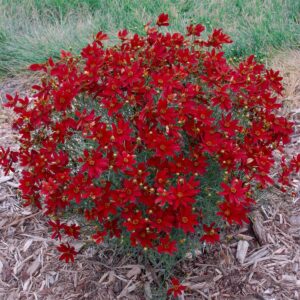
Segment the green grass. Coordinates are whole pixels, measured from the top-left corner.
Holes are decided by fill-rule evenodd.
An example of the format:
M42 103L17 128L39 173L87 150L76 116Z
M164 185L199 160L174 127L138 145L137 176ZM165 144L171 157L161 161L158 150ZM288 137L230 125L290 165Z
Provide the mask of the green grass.
M216 27L223 27L226 32L232 36L235 43L225 48L226 55L230 57L244 57L252 53L261 58L265 58L275 49L300 47L300 0L176 0L71 0L0 0L0 76L13 76L23 71L29 64L46 60L49 56L58 57L60 50L72 48L74 52L79 52L82 47L91 40L94 33L101 30L113 35L120 29L125 28L138 33L143 33L143 24L150 20L155 20L157 15L162 12L170 13L171 25L170 30L184 32L186 25L191 22L205 24L209 30Z

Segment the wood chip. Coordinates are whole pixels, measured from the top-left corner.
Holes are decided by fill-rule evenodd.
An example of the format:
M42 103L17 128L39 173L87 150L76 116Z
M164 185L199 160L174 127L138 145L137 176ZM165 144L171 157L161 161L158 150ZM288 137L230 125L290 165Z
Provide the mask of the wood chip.
M141 273L141 267L140 269L139 265L135 265L137 266L133 266L133 268L127 272L126 277L129 278L135 277Z
M31 277L37 270L38 270L41 265L41 261L39 256L38 258L34 260L32 264L28 267L27 272Z
M253 214L252 223L252 228L258 241L261 244L259 245L263 245L267 244L267 238L263 223L263 220L261 214L257 211L256 210Z
M19 188L19 184L12 182L6 182L6 186L7 185L13 188Z
M282 281L291 282L291 283L295 283L297 280L296 276L294 275L283 274L282 277Z
M12 178L13 180L13 176L4 176L0 178L0 184L4 183L11 180Z
M248 257L245 260L246 263L248 264L252 264L259 260L260 259L265 257L269 255L270 252L267 247L264 247L253 253Z
M296 226L300 226L300 215L295 215L291 216L289 220L291 224L292 225Z
M200 290L207 286L207 283L206 282L203 282L195 284L192 285L188 283L184 284L190 288L188 289L195 290Z
M253 236L246 235L242 234L238 234L237 237L239 239L247 241L250 241L254 239Z
M241 239L238 243L236 257L240 264L243 264L246 257L249 246L249 243L246 241L242 241Z
M144 283L144 295L145 293L146 300L151 300L153 297L151 290L150 281L149 283L148 281Z

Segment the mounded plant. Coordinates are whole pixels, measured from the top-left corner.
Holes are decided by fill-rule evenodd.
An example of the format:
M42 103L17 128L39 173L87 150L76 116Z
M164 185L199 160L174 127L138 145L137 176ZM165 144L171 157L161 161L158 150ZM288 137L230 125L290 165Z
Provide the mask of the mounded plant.
M274 151L282 154L281 173L277 180L283 188L289 185L289 176L300 169L300 154L287 163L284 154L284 145L289 142L293 124L278 114L281 105L277 99L283 90L279 73L268 69L251 55L237 66L229 65L222 51L222 45L233 42L221 29L215 29L205 40L202 35L205 28L200 24L190 24L185 34L168 32L162 28L169 25L168 15L160 14L154 27L149 23L145 25L145 36L130 34L124 29L118 33L119 43L112 46L103 46L108 37L104 32L97 33L93 42L83 48L79 56L62 50L60 60L55 62L50 58L46 63L30 65L30 70L43 73L40 83L32 87L34 92L32 98L7 95L7 104L18 116L12 127L20 134L20 151L1 149L0 158L6 172L13 171L14 163L18 162L23 169L19 187L25 205L32 205L43 210L48 217L53 238L64 239L58 248L61 260L73 261L76 252L70 240L88 236L98 244L105 239L119 239L130 242L131 246L171 255L175 253L191 241L214 243L219 241L219 228L224 224L241 224L248 221L247 215L255 202L253 192L276 184L269 171L275 166Z

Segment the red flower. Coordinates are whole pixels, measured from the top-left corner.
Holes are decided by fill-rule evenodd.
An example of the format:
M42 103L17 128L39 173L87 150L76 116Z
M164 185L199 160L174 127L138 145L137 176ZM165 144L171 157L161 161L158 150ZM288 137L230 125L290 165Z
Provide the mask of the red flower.
M230 137L232 137L236 135L236 133L241 131L243 127L239 126L238 125L239 121L234 119L232 119L232 116L230 112L229 115L228 113L225 118L224 115L222 119L220 122L220 128Z
M88 150L84 150L84 158L80 158L79 161L84 163L81 168L82 173L83 172L87 172L89 177L92 178L97 178L108 166L108 160L101 155L103 154L99 151L94 150L90 152Z
M22 173L22 179L20 179L19 189L21 190L23 194L28 194L32 192L32 191L36 189L35 186L35 185L37 178L34 173L33 175L32 173L25 170L23 170Z
M18 158L18 153L10 150L10 148L9 147L6 151L3 147L0 147L0 165L3 166L5 174L4 172L5 177L9 172L10 171L14 172L16 170L12 167L13 163L17 162Z
M290 167L288 167L285 161L286 160L282 160L281 165L281 173L279 175L278 182L282 184L283 185L282 190L285 191L285 187L290 186L290 175L293 169Z
M220 235L219 237L218 230L219 232L220 228L214 228L215 224L215 222L214 222L209 226L208 226L205 224L203 224L203 228L205 233L201 238L200 241L204 241L208 243L213 244L219 241L220 239Z
M144 229L147 223L147 222L140 211L139 211L135 213L131 213L127 219L123 224L127 229L128 231L132 231L140 229Z
M103 99L102 102L107 110L109 116L113 116L114 114L118 113L119 110L123 107L123 103L118 101L118 99L113 97L105 99Z
M155 186L157 187L161 187L161 188L165 186L166 182L168 179L170 175L169 174L169 170L167 168L163 168L163 169L157 171L157 173L155 177Z
M112 124L113 131L112 132L111 141L116 143L120 145L123 145L124 141L130 141L131 139L131 130L129 122L127 122L122 119L117 119L119 120L117 124Z
M221 135L218 133L205 133L203 139L203 144L202 142L203 150L211 154L215 152L219 151L222 145L221 141L222 141Z
M244 161L245 160L247 156L245 152L237 145L234 142L230 141L224 141L224 142L220 151L218 160L221 166L228 171L233 171L236 167L236 165Z
M198 118L197 121L199 121L201 125L207 126L209 129L208 125L209 126L213 123L214 119L214 118L211 117L213 112L213 111L209 109L203 105L199 105L197 109L197 114Z
M97 231L97 233L96 233L91 236L93 240L94 240L96 244L99 244L103 242L104 238L107 234L107 232L103 231Z
M107 232L109 233L110 237L113 237L120 238L122 233L120 226L118 224L118 219L114 219L116 220L109 220L104 223L104 227Z
M157 194L158 196L155 201L155 203L160 205L162 207L166 204L170 204L172 201L170 196L171 194L166 190L160 187L157 190Z
M163 13L159 15L157 20L156 23L159 26L169 26L169 19L168 14L165 14Z
M65 82L62 87L58 90L53 91L54 105L55 109L58 111L64 111L70 108L73 98L76 96L77 92L76 88L73 87L74 83L72 82Z
M197 218L197 214L194 214L192 209L187 207L188 208L184 208L180 209L177 216L178 228L180 228L186 233L195 231L194 227L198 224Z
M125 41L127 39L128 31L125 29L124 29L118 32L118 38L123 41Z
M95 40L101 41L109 39L108 38L107 34L106 34L101 31L97 33L95 38L97 39Z
M133 182L135 180L138 182L146 182L146 179L150 174L149 170L147 170L147 167L145 163L137 163L137 164L133 166L129 169L124 170L124 173L132 178Z
M38 209L42 209L42 207L40 199L40 194L36 193L32 193L28 194L22 194L23 202L23 207L30 206L30 205L34 207L35 205Z
M223 182L221 184L223 191L219 193L219 194L224 196L226 200L230 202L237 203L240 201L244 200L246 198L246 194L249 189L249 185L248 187L244 187L244 183L240 180L236 178L233 178L231 184L232 185L228 185Z
M167 290L167 294L170 295L172 294L175 297L177 297L183 294L183 293L186 288L186 286L182 285L178 279L174 277L171 279L172 286Z
M217 214L230 224L236 223L237 224L242 225L244 221L245 223L249 223L249 218L248 220L247 214L249 213L249 209L246 208L243 204L233 203L231 203L226 201L224 202L223 202L218 205L220 210Z
M68 263L70 261L74 262L74 258L78 252L76 252L74 247L69 245L69 243L65 244L60 244L57 248L58 251L62 252L61 257L60 255L59 260L64 260Z
M126 180L124 180L123 185L123 189L120 190L120 192L119 197L124 200L124 201L133 203L142 195L141 192L139 185L138 185L132 181Z
M140 245L145 248L153 248L153 242L158 239L156 238L158 237L156 233L155 233L150 230L148 230L145 228L146 229L142 229L134 231L131 232L130 237L131 245L135 246Z
M231 43L232 43L232 41L229 36L223 33L222 30L223 29L214 29L212 34L210 35L208 41L204 44L209 47L211 46L217 48L217 49L222 47L222 44Z
M42 71L46 72L47 70L46 66L44 65L46 64L31 64L28 68L29 70L34 71Z
M118 203L119 198L116 196L111 195L111 199L107 199L107 196L103 195L99 201L96 201L96 208L97 216L99 220L102 220L106 218L111 214L111 215L115 215L117 213Z
M175 152L181 151L180 150L180 146L176 140L174 139L167 139L164 135L156 134L155 134L150 135L146 138L150 140L147 140L146 142L150 148L154 149L156 151L156 155L160 157L171 156L173 156Z
M158 253L167 253L171 255L175 252L177 251L176 242L175 240L171 241L169 237L167 236L163 238L162 237L159 241L159 244L157 248Z
M57 237L59 239L61 239L61 235L60 231L64 228L64 224L62 224L61 225L60 220L56 220L55 222L51 220L47 223L52 227L52 231L53 233L51 237L53 239Z
M227 94L228 86L226 85L219 88L214 91L214 97L211 99L214 104L215 105L219 105L222 110L229 111L232 107L232 101L229 92Z
M150 227L154 229L158 232L163 232L167 233L171 231L174 225L175 218L172 214L172 210L168 209L163 210L158 207L159 208L153 209L149 209L148 213L152 216L148 217L150 218Z
M157 105L156 113L157 115L156 117L157 119L161 124L166 126L172 123L177 116L177 112L174 108L170 107L168 107L168 101L166 100L160 100Z
M79 226L75 224L69 225L71 226L64 224L63 226L65 234L71 237L75 237L73 238L78 239L80 234L80 226Z
M103 46L102 41L108 40L108 35L104 33L101 31L97 33L95 37L95 42L101 46L101 47Z
M94 140L96 140L101 147L104 147L109 144L112 134L111 132L107 130L107 123L97 122L90 127L92 128L90 128L92 132L90 136L87 137Z
M205 27L201 24L192 25L194 24L187 26L187 36L192 36L190 35L198 36L198 38L205 29Z
M70 201L74 199L77 204L78 204L81 202L82 198L82 191L84 190L84 186L86 186L88 181L83 174L78 174L76 177L72 178L72 181L64 191L64 195L66 195Z
M121 154L117 154L116 157L116 159L115 166L122 171L124 171L127 169L131 169L136 162L135 155L130 154L125 151L124 150Z
M195 196L199 194L200 190L198 187L199 185L199 181L195 181L194 178L190 178L190 179L174 187L171 187L169 191L169 198L168 203L175 209L176 209L181 206L189 206L194 203L196 202Z
M280 94L283 90L283 86L282 86L281 82L283 78L279 75L279 71L275 71L271 69L270 70L266 70L266 80L270 86L273 90Z
M300 169L300 154L299 154L295 156L294 156L291 161L290 164L290 166L291 170L297 173L299 173Z

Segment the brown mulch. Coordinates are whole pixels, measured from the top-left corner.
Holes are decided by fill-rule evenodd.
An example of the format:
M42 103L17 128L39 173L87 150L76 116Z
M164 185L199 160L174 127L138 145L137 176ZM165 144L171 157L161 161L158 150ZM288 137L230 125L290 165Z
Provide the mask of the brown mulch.
M74 299L164 299L152 288L160 284L159 270L133 260L130 255L121 257L117 250L107 245L96 248L92 246L88 247L82 242L78 242L76 246L80 254L74 264L64 265L57 260L56 243L49 236L45 219L40 212L21 206L17 193L19 172L13 175L5 176L0 170L0 299L7 300L24 299L43 299L47 300ZM223 243L205 251L196 250L194 254L188 254L184 260L177 265L175 272L183 279L187 289L182 299L263 299L267 300L300 299L300 189L299 178L294 178L293 188L298 194L293 198L274 188L263 193L258 200L260 206L251 216L251 225L226 231ZM272 62L275 67L281 69L285 77L286 95L286 105L297 126L288 150L291 155L300 151L300 51L292 51L287 54L278 55ZM12 114L7 110L0 108L0 145L16 147L16 138L10 128Z

